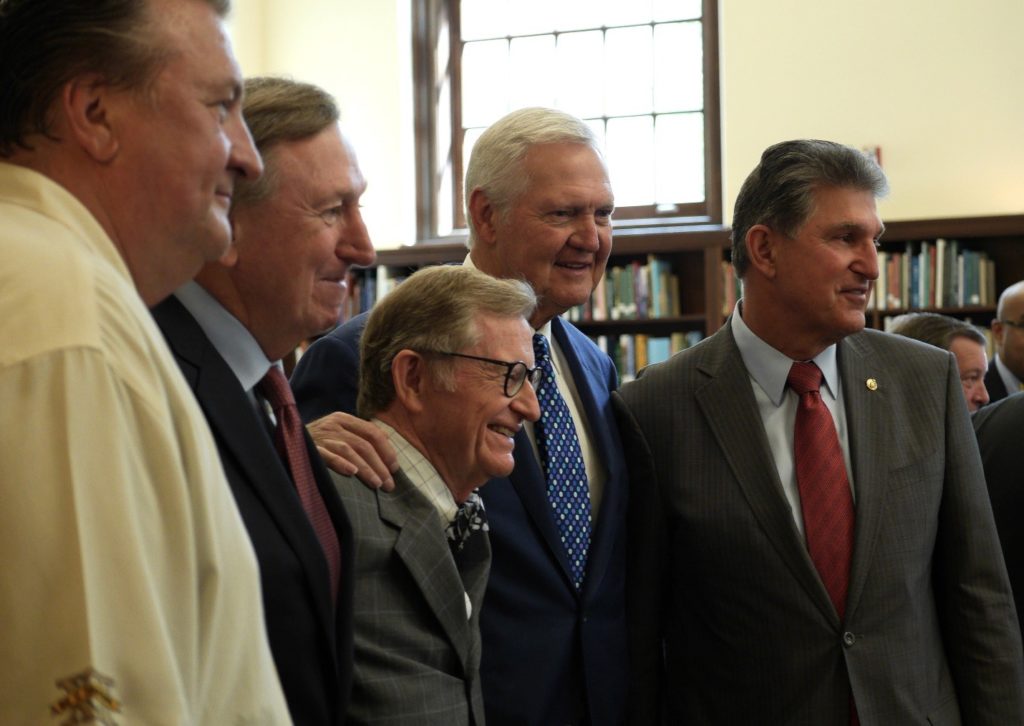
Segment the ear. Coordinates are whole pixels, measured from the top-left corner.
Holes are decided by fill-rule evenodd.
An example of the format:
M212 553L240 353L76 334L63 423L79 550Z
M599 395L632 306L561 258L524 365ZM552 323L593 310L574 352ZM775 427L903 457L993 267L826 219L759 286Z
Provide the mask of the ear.
M119 143L111 121L111 114L118 100L123 103L121 97L126 92L113 90L106 81L97 74L85 74L76 77L66 83L60 97L61 109L65 117L71 138L90 156L100 163L107 163L115 157L119 149Z
M488 245L493 245L497 236L496 226L498 211L484 191L477 187L471 192L468 207L468 211L474 224L476 232L476 241Z
M238 260L238 249L234 242L232 241L223 255L216 261L221 265L227 268L231 268L234 267Z
M391 369L392 379L396 394L396 398L405 409L413 413L422 413L426 407L423 398L426 387L429 383L429 373L426 368L427 363L424 357L418 353L404 348L395 357L392 362Z
M751 267L755 269L766 279L773 279L776 274L776 268L778 247L783 237L767 226L759 224L751 227L746 234L745 243Z

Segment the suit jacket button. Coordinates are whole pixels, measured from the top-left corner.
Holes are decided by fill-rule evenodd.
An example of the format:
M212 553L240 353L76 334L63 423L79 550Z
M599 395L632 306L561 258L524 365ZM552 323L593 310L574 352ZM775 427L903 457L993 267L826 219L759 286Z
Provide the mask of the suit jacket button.
M844 646L848 648L853 646L856 641L856 635L848 631L843 634L843 642Z

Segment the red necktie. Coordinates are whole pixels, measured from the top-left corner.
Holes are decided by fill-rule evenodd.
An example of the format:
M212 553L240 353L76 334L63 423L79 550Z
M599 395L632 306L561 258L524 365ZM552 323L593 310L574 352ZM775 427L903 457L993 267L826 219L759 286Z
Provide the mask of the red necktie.
M329 570L332 599L336 600L340 575L340 545L334 527L317 486L309 459L301 421L289 384L282 371L276 366L271 366L268 372L257 385L257 389L270 404L277 421L274 439L278 453L287 464L296 487L300 500L324 551Z
M823 374L813 362L793 363L787 383L800 396L794 431L794 448L796 475L801 501L807 546L812 559L841 620L844 616L853 543L854 509L843 456L833 419L819 392Z

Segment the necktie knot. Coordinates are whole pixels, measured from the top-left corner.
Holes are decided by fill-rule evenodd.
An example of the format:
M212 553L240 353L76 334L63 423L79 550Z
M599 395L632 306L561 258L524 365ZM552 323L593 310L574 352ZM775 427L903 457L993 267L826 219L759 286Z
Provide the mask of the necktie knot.
M547 370L551 368L550 355L550 349L548 340L543 334L537 333L533 337L533 343L535 358L535 365L540 368Z
M823 378L823 374L816 364L812 362L794 362L787 379L787 384L800 396L810 392L818 392L820 388Z
M272 365L266 374L257 384L257 391L268 401L275 412L286 406L294 406L295 402L291 388L281 369L277 365Z
M474 491L470 495L468 499L460 505L454 519L446 526L446 535L453 552L461 551L472 534L479 531L485 532L489 531L483 500L478 493Z

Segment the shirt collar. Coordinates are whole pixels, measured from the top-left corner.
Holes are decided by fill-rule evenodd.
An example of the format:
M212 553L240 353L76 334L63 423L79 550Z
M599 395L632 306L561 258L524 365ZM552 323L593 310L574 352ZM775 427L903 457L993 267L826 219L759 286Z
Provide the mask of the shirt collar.
M775 406L781 405L785 392L788 375L794 361L783 354L757 336L744 322L740 313L742 300L736 304L730 320L731 329L745 367ZM838 392L838 372L836 352L837 348L834 343L812 359L823 373L827 392L835 399Z
M192 315L235 375L246 392L250 392L269 370L271 363L249 330L198 283L190 281L173 293Z
M414 486L432 502L445 524L453 520L459 508L451 492L436 469L426 457L402 435L392 427L379 419L374 418L370 421L385 432L396 451L399 467Z

